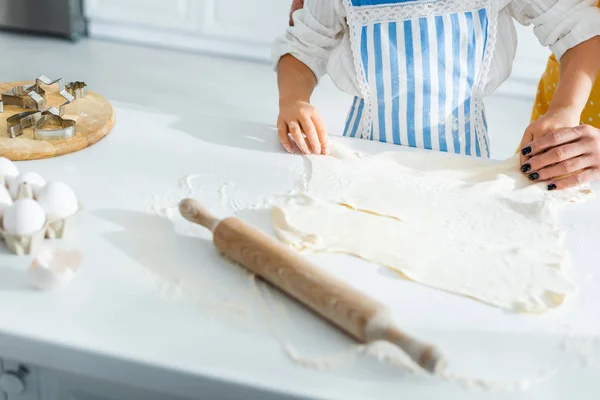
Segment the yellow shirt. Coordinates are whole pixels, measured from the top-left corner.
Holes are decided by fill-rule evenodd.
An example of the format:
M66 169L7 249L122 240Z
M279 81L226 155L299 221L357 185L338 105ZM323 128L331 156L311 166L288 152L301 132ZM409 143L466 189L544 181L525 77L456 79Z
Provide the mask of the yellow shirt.
M560 64L553 55L550 56L544 73L539 83L537 95L532 114L532 121L536 120L547 112L552 98L558 85L560 69ZM581 116L581 123L600 128L600 78L595 83L587 104Z

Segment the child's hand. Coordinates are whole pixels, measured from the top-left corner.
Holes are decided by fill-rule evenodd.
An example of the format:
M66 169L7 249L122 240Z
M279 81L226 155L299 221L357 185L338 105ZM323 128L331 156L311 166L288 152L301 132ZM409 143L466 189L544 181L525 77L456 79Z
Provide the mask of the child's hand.
M293 0L292 3L289 15L289 25L291 26L295 25L294 24L292 16L295 11L299 9L302 9L304 5L304 0Z
M295 153L294 146L288 134L291 134L292 139L298 149L304 154L319 154L328 155L329 151L327 145L327 134L325 126L319 113L309 102L297 100L286 102L280 102L280 111L277 124L279 138L282 145L285 150L290 153Z
M579 125L579 116L575 113L564 110L557 112L549 112L527 128L521 144L521 151L522 171L533 181L548 181L548 190L563 189L576 186L600 179L600 130L588 125Z

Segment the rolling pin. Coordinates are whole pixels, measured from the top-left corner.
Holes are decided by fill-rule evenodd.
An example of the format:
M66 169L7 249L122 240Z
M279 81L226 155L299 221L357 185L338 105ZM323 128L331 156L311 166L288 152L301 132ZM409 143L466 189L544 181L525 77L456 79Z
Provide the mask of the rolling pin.
M443 358L436 348L409 336L395 326L387 308L373 299L320 268L257 229L234 217L218 220L198 201L191 199L185 199L178 205L182 216L189 221L204 226L213 233L213 240L216 248L226 255L312 310L363 344L383 340L398 346L416 363L429 373L439 373L445 365Z

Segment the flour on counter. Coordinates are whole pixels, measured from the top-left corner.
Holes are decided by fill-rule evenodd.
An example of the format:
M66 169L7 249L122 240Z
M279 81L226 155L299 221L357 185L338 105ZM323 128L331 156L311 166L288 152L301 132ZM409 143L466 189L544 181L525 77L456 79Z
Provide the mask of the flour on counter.
M492 165L476 158L453 157L435 153L420 153L390 152L365 157L338 143L332 142L330 157L310 156L310 178L305 192L287 199L283 205L274 208L274 222L276 233L281 240L299 250L309 252L347 253L397 270L410 279L431 287L477 299L500 308L529 312L539 312L559 306L568 295L575 293L576 289L568 274L569 258L563 244L564 235L557 223L557 211L567 203L585 198L590 192L582 189L548 192L543 184L532 185L519 170L517 157Z
M158 279L154 286L156 293L167 301L184 302L197 307L201 314L213 321L247 331L264 331L262 323L257 320L252 302L254 297L250 285L245 284L250 273L241 267L230 264L215 251L211 242L212 236L204 227L187 222L179 213L179 202L186 197L191 197L190 191L195 195L201 186L197 185L198 180L206 181L205 173L185 176L176 182L176 186L152 197L146 211L157 216L156 223L164 223L164 246L175 254L162 264L155 262L147 265ZM211 201L218 203L219 180L214 179L209 183L213 184L206 197L212 195ZM178 257L175 253L192 252L192 257ZM236 287L237 291L230 291L231 287ZM200 251L203 245L206 251Z
M386 343L376 343L369 345L350 345L345 349L320 356L306 356L286 333L296 329L296 322L274 290L240 267L228 264L226 271L239 276L235 285L229 285L219 277L215 277L215 271L224 269L223 260L212 254L203 254L192 268L166 264L161 271L155 271L165 280L161 293L169 299L180 299L195 304L202 310L202 314L209 316L219 323L232 324L240 328L266 330L281 346L290 359L304 367L324 370L343 367L353 363L358 357L369 357L384 363L399 367L399 373L406 372L423 376L428 376L397 348ZM183 221L177 211L177 204L179 200L189 195L190 186L195 189L194 182L186 182L185 178L176 190L170 190L154 199L151 208L153 212L171 221L175 230L186 236L196 237L194 226ZM511 382L501 382L460 376L449 372L438 378L452 382L468 389L491 390L496 391L521 390L546 378L547 374L541 374L539 378L518 380ZM288 192L286 196L267 196L257 201L253 208L262 208L274 205L284 207L289 198L303 197L299 194L309 189L318 173L310 168L313 164L305 163L305 172L298 183L299 187ZM224 186L222 181L216 180L202 196L213 196L213 204L229 205L235 187L231 184ZM392 218L381 217L395 222L401 217ZM236 287L236 292L231 294L230 287ZM204 237L208 241L209 235Z
M508 392L525 391L552 378L559 370L558 365L542 370L535 377L501 381L457 374L450 369L444 370L433 376L423 369L398 347L388 342L380 341L368 344L354 344L345 349L331 354L306 356L286 337L286 331L295 329L292 319L283 303L270 294L272 289L266 284L259 285L256 276L250 275L249 280L256 298L254 303L258 308L262 316L262 320L266 326L270 335L280 343L284 352L292 361L301 366L317 370L330 370L347 366L353 363L360 356L369 357L397 368L399 373L405 372L430 379L439 378L468 390L476 390L486 392Z
M236 213L244 208L240 201L235 195L235 188L232 182L227 182L220 185L219 192L220 198L225 207L229 208L230 212Z
M192 196L195 190L199 190L202 189L202 185L194 185L194 181L201 177L201 175L186 175L180 179L180 187L183 189L187 190L189 196Z

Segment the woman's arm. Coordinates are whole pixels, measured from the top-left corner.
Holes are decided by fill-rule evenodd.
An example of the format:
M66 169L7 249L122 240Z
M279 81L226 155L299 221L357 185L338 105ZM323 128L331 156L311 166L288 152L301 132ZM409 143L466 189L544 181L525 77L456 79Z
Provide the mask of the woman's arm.
M586 125L579 126L581 113L586 104L600 67L600 38L600 11L597 0L513 0L511 6L514 17L525 25L533 24L535 33L541 44L550 48L562 66L557 89L550 103L548 112L527 127L521 142L521 153L522 171L533 181L546 181L550 190L561 189L598 179L600 175L600 136L597 128Z
M588 101L589 96L600 72L600 36L596 36L568 50L560 60L561 68L558 86L547 113L527 128L522 145L522 170L533 181L548 181L548 190L563 189L600 179L600 130L590 125L578 126L581 114Z
M579 118L587 102L591 91L600 71L600 36L596 36L572 48L565 53L560 61L560 76L558 85L550 104L550 113L559 110L569 110Z

